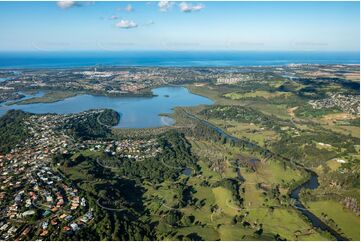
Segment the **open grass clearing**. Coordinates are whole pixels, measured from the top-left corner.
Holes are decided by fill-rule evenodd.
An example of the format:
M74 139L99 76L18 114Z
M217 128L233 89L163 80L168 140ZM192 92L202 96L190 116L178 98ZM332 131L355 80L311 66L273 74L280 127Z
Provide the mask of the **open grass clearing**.
M268 211L270 210L264 209L250 210L250 213L248 217L250 220L258 223L262 223L265 231L272 231L273 233L277 233L288 240L313 240L317 241L322 240L329 240L329 238L325 237L315 230L313 228L302 216L296 209L290 208L277 208L272 212Z
M319 201L307 202L307 207L317 216L326 222L327 222L324 216L321 215L322 213L326 214L328 219L334 220L337 225L345 235L353 240L360 240L360 218L352 212L344 207L339 203L335 201L329 200L325 200L323 201Z
M292 93L276 92L260 91L260 90L258 91L251 92L245 93L241 93L233 92L225 94L224 97L229 98L233 100L241 100L246 98L255 97L262 97L267 99L281 97L285 98L288 96L292 95Z

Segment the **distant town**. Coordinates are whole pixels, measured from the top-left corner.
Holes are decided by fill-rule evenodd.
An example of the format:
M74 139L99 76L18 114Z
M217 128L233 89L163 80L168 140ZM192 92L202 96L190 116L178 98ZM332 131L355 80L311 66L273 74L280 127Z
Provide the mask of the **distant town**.
M73 93L83 93L112 96L147 96L152 95L151 88L167 85L183 85L189 83L214 83L217 85L234 85L254 81L267 83L266 82L273 79L288 77L295 80L305 78L324 79L324 82L336 80L339 78L348 78L352 80L357 80L359 76L359 65L310 65L292 64L287 66L275 67L251 67L203 68L161 68L131 67L127 68L123 67L99 67L75 69L41 69L7 70L0 70L0 102L15 101L25 97L24 92L29 92L38 90L57 91L67 92L59 97L55 97L54 101L68 96L77 95ZM347 112L359 113L359 97L342 93L334 94L328 94L324 99L320 100L309 101L313 108L326 107L332 107L336 106Z

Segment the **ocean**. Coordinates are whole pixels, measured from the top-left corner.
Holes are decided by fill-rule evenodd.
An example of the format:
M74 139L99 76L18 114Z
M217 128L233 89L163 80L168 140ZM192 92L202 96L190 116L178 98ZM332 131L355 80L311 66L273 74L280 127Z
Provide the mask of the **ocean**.
M102 65L105 66L135 66L186 67L212 67L235 66L274 66L292 64L360 64L360 52L281 52L269 51L265 52L257 51L130 51L108 52L42 52L38 52L0 52L0 68L48 68L83 67Z

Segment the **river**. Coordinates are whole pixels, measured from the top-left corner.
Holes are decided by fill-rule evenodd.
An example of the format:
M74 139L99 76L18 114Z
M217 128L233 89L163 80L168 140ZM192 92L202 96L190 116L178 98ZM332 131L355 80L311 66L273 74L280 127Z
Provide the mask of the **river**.
M291 192L289 196L295 200L295 207L305 216L310 220L314 227L316 227L328 232L332 235L339 241L342 241L349 240L339 234L333 229L323 222L315 215L311 212L301 203L299 195L302 189L309 189L313 190L318 188L319 184L318 181L317 174L310 170L306 169L307 170L310 176L309 180L308 180L304 183L298 186L293 190Z
M304 206L300 200L299 194L302 189L309 189L313 190L318 188L319 185L317 175L316 173L306 168L298 163L294 163L299 167L309 173L310 178L305 182L301 184L291 191L290 196L292 198L295 200L295 208L301 212L305 216L306 216L313 226L322 230L328 232L333 236L339 241L344 241L349 240L339 234L333 229L323 222L315 215ZM264 150L267 155L269 154L276 158L285 160L286 161L291 162L290 159L281 156L277 154L272 153L271 151L249 141L242 140L238 138L227 133L220 128L202 119L201 119L194 115L183 110L185 114L189 117L197 120L201 122L214 130L222 136L226 138L235 142L248 143L248 147L256 147Z

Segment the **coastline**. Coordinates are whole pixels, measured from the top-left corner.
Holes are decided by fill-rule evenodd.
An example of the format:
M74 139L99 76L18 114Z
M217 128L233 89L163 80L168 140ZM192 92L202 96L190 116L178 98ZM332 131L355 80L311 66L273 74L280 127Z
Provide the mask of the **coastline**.
M111 67L227 67L246 66L250 67L263 66L278 66L294 64L360 64L359 59L359 52L355 51L250 51L238 51L234 50L214 51L210 50L198 51L179 51L149 50L147 51L124 51L120 52L88 51L69 51L65 52L55 51L46 52L28 51L19 52L5 51L0 52L2 56L0 59L0 70L13 69L51 69L82 68L93 67L99 65L105 65ZM25 60L21 58L27 57ZM270 61L271 59L278 61ZM7 64L12 62L12 65Z

